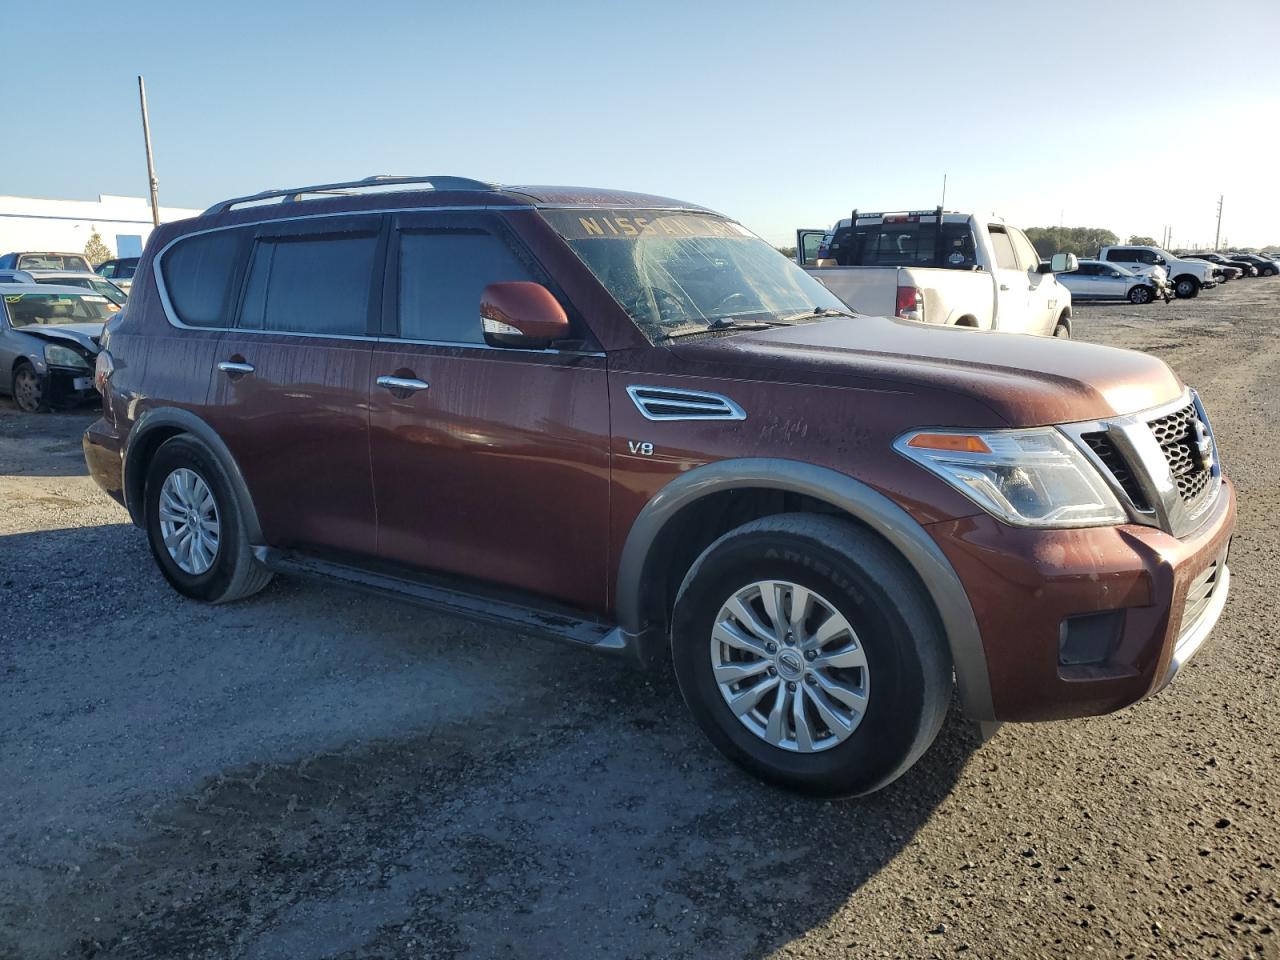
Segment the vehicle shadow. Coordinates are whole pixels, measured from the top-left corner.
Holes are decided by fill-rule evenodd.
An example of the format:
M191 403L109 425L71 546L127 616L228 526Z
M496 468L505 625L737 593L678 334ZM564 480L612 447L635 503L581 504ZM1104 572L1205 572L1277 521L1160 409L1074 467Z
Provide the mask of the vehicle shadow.
M13 699L5 729L37 766L0 756L0 774L27 790L0 805L21 851L0 873L0 955L14 930L19 955L265 957L764 957L811 932L858 897L858 889L904 849L951 791L980 739L953 715L935 745L906 776L874 796L841 802L807 798L759 783L722 759L696 730L671 679L642 675L605 658L402 606L279 578L254 600L214 608L178 600L154 571L141 533L122 524L0 537L0 557L33 553L32 565L6 571L8 608L24 622L43 623L66 594L32 590L36 577L60 555L85 558L76 568L101 567L97 625L52 643L42 631L8 645ZM858 931L840 930L840 948L858 956ZM51 841L42 823L66 824ZM93 741L92 757L74 747Z

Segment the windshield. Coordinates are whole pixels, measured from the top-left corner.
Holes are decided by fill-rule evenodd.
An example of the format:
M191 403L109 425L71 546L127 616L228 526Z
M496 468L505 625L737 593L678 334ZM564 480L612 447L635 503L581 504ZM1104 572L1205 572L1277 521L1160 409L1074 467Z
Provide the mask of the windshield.
M116 311L106 297L88 294L83 295L65 294L5 294L4 301L12 326L16 328L35 325L60 325L64 324L105 322L113 316Z
M109 281L98 279L94 277L67 277L59 278L55 277L47 278L36 278L35 283L88 288L105 297L116 305L123 305L128 297L125 293Z
M78 272L92 272L88 262L85 257L79 255L48 253L22 254L18 259L17 268L23 270L52 270Z
M848 312L848 307L826 288L783 255L739 224L706 214L650 210L542 211L545 217L649 338L656 340L693 324L705 326L715 321L740 320L774 321L823 310Z

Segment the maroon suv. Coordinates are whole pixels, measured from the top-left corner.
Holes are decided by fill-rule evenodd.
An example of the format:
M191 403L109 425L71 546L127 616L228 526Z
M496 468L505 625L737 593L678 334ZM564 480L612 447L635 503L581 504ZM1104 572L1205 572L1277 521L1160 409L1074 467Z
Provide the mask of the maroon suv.
M565 187L500 187L455 177L388 178L277 191L231 200L152 234L126 311L110 325L97 368L105 415L84 436L91 473L147 533L161 571L182 595L216 603L258 592L275 572L306 574L659 665L670 661L691 711L719 749L759 775L813 792L848 795L878 789L906 770L936 737L955 683L966 715L984 723L1054 719L1112 712L1158 691L1202 644L1225 604L1235 503L1199 399L1157 358L1093 345L852 315L827 289L732 219L664 197Z

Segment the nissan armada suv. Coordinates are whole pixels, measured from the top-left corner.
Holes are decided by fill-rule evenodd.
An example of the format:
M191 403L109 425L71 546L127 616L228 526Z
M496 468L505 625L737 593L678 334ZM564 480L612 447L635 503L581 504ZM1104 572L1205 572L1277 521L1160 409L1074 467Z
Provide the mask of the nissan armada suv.
M880 789L910 767L936 737L955 687L966 715L987 725L1104 714L1157 692L1204 642L1225 604L1235 504L1200 399L1156 357L1083 343L852 315L824 286L736 222L690 203L633 193L559 187L498 187L460 177L384 178L275 191L218 203L198 218L159 226L147 245L127 309L109 324L96 372L105 410L83 439L90 472L146 532L160 571L183 596L217 604L259 592L275 572L307 575L506 626L516 635L544 635L673 670L692 714L719 750L758 775L814 794L849 795Z

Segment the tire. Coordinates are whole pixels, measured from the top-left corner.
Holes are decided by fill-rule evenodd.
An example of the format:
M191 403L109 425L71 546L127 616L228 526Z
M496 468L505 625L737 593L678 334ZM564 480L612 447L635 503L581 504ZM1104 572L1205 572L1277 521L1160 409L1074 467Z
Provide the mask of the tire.
M682 694L697 723L723 754L760 778L809 794L835 797L867 794L888 785L914 764L936 738L950 702L951 668L942 630L929 597L906 561L878 536L846 520L798 513L772 516L743 525L719 538L693 563L676 597L672 634L673 663ZM728 629L722 621L735 598L756 614L765 611L763 581L805 589L811 596L797 642L789 642L785 627L771 634L782 641L771 652L758 634L731 621L735 644L744 636L757 653L721 642ZM827 653L814 659L802 648L805 634L817 637L829 619L839 616L850 630L832 634L818 649ZM775 714L780 696L787 698L772 740L765 713ZM783 587L776 606L787 617L796 592ZM735 714L726 698L744 695L756 704ZM759 677L721 683L744 666ZM820 700L829 716L837 712L845 734L825 722ZM793 712L797 696L802 704L805 738ZM845 698L862 691L861 710L852 709ZM839 662L820 665L838 650ZM835 684L841 699L825 694ZM761 674L757 660L769 666Z
M29 362L24 360L16 365L13 373L12 394L15 402L19 409L28 413L44 413L50 410L45 377L40 376Z
M1267 276L1276 276L1279 271L1276 267L1269 267L1262 270L1262 275Z
M1142 284L1134 286L1129 292L1127 298L1131 303L1140 305L1149 303L1153 300L1153 295L1150 288Z
M1060 317L1057 322L1053 331L1053 337L1057 339L1070 339L1071 335L1070 326L1066 319Z
M263 590L273 575L253 557L238 502L227 474L208 448L189 436L181 434L162 443L148 466L144 502L145 524L153 555L166 579L182 596L210 603L222 603L241 599ZM203 547L183 551L181 543L192 543L192 536L181 537L181 531L192 527L191 517L199 516L207 535L201 540ZM174 552L165 544L165 520L177 515L186 516L187 520L169 524L179 538ZM164 519L161 515L162 499L166 508ZM201 508L201 502L212 503L210 508Z
M1175 296L1180 299L1188 299L1196 297L1200 291L1200 284L1195 278L1184 276L1176 279L1174 286Z

